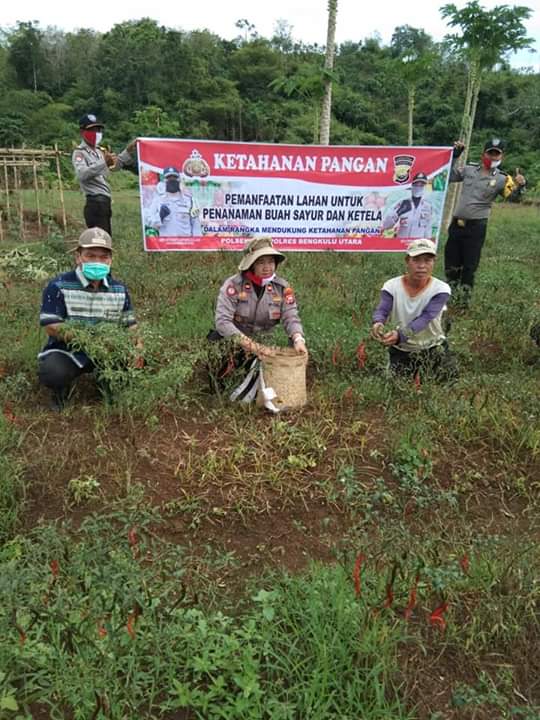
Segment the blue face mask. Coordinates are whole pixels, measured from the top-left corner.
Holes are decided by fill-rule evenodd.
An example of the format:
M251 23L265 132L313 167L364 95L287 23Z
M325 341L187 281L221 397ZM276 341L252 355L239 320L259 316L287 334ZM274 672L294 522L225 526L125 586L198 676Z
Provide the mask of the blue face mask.
M86 279L91 280L102 280L107 277L110 271L110 267L108 264L96 262L87 262L82 264L82 272Z

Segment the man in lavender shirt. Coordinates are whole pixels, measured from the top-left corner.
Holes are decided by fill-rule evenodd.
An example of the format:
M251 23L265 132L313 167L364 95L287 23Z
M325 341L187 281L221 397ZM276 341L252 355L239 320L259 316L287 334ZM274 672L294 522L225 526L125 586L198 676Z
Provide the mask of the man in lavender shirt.
M393 373L412 376L429 374L448 379L457 375L453 359L449 352L442 321L442 317L451 294L450 285L432 276L436 255L436 245L429 239L419 238L410 243L406 253L406 273L388 280L383 286L379 304L374 313L371 334L373 338L388 348L390 368ZM384 328L387 321L392 329Z

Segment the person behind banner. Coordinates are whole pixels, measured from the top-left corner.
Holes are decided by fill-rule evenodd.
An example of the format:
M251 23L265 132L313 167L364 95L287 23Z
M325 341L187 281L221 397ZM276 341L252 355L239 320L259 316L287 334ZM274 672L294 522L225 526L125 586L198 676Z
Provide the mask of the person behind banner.
M432 233L432 203L425 198L425 192L428 181L428 176L420 171L413 177L411 187L411 197L403 199L390 208L384 217L382 229L386 230L397 227L396 238L419 238L430 237Z
M118 160L121 162L122 168L138 176L139 174L139 164L138 157L137 140L135 139L130 142L118 156Z
M112 213L111 202L111 191L107 178L110 171L114 171L130 167L133 162L133 155L129 149L133 142L117 156L107 150L100 147L103 135L104 125L94 114L85 114L79 121L81 142L72 154L72 162L80 188L86 199L84 210L84 217L87 227L99 227L112 235L111 224Z
M373 338L388 348L390 371L396 375L416 376L432 375L441 379L450 379L457 374L443 329L443 314L452 291L448 284L432 276L436 255L436 245L429 239L422 238L412 241L406 252L406 273L388 280L383 286L379 304L374 313L371 334ZM385 330L387 320L393 329Z
M64 325L68 321L75 321L88 326L93 326L103 322L116 323L132 331L136 330L136 322L129 294L125 285L110 274L112 259L112 240L109 234L99 227L84 230L79 238L75 255L76 269L63 273L50 281L44 291L40 314L40 325L44 327L49 340L38 356L38 381L52 391L51 409L62 410L69 395L71 385L81 374L93 372L95 368L91 358L82 350L73 350L70 346L70 330ZM142 341L134 334L135 346L142 349ZM142 366L142 358L137 358L137 367Z
M199 217L199 210L191 194L181 186L181 175L177 168L171 166L164 169L162 176L164 181L158 184L155 197L145 219L146 225L159 231L160 237L173 237L198 236L202 235Z
M259 237L251 240L246 246L237 274L226 279L219 291L215 313L215 328L207 335L210 342L233 340L239 349L223 362L217 372L211 374L219 379L233 369L244 365L248 355L255 355L261 358L273 352L267 345L271 341L274 330L281 322L289 338L289 343L297 353L307 354L307 348L293 289L285 279L276 273L277 266L285 260L285 256L274 248L270 237Z

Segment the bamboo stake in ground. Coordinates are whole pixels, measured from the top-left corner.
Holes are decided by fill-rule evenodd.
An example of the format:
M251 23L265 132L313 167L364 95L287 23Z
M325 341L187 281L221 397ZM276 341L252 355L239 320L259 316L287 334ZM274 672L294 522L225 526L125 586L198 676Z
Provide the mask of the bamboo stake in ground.
M19 211L20 233L20 239L24 240L25 236L24 223L24 216L23 201L22 192L20 187L19 178L17 167L13 167L14 185L14 191L18 197Z
M32 164L34 189L35 195L37 215L38 231L38 235L41 236L42 229L41 222L40 203L38 182L37 175L37 168L35 158L33 158Z
M6 204L6 210L8 223L11 217L10 201L9 190L9 183L8 168L6 159L4 159L4 180L5 184Z
M3 242L4 238L3 225L3 213L0 209L0 243Z
M67 231L67 221L65 208L63 188L61 172L60 159L60 155L57 144L55 144L56 158L56 166L57 174L59 185L59 190L60 198L62 213L62 220L64 232L65 234Z

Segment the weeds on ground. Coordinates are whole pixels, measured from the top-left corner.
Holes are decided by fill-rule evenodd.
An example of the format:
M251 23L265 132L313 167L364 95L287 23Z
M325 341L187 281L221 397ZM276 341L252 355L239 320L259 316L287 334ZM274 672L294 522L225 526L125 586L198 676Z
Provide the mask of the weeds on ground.
M156 540L150 529L157 517L123 517L88 519L78 531L51 527L37 528L31 536L14 538L2 548L0 583L4 600L0 612L0 631L5 640L0 651L0 694L12 709L27 712L36 703L48 708L51 718L61 718L69 711L82 718L101 714L114 720L126 717L161 717L173 710L189 708L196 718L315 718L355 718L358 706L364 708L366 718L408 718L392 682L398 636L388 619L368 614L354 595L349 574L339 568L314 568L307 577L275 576L268 581L272 589L254 591L252 602L238 617L193 606L196 588L188 584L185 557L181 549Z

